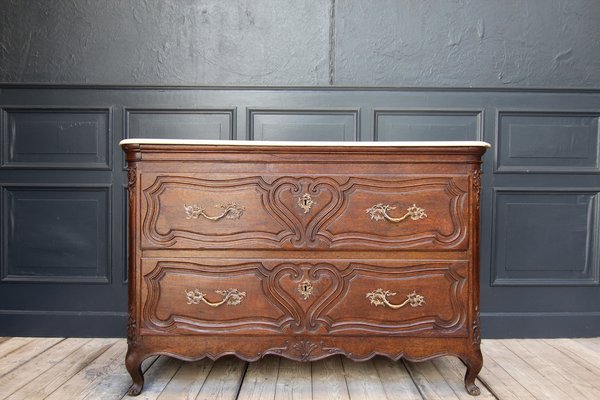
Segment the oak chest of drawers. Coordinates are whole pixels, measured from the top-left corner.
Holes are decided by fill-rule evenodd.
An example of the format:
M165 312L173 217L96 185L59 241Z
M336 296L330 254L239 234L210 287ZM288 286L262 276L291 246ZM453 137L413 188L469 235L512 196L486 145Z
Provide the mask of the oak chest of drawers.
M486 142L305 143L131 140L121 142L128 162L129 208L129 312L127 368L134 381L129 394L139 394L143 385L141 362L150 355L162 354L189 360L233 354L250 362L270 353L301 361L312 361L340 353L354 360L365 360L379 354L395 359L423 360L444 355L458 355L467 365L465 383L468 393L479 394L474 382L481 368L479 312L479 221L480 165Z

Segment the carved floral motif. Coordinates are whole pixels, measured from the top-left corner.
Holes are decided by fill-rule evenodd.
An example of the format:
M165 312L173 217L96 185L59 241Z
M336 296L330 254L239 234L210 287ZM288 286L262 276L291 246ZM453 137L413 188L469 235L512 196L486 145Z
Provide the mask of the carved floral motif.
M472 329L473 344L478 345L480 345L481 341L480 330L480 310L478 305L476 305L475 308L475 314L473 322Z
M137 173L136 168L135 166L130 166L127 168L128 180L128 190L131 192L135 189Z
M135 344L136 340L136 323L135 316L133 316L131 310L130 310L128 319L127 332L127 342L130 346L131 345Z
M284 343L284 347L275 349L273 353L288 357L289 358L301 361L308 361L315 358L322 353L333 354L337 352L341 352L341 350L336 348L330 348L325 346L323 341L315 342L305 339L287 341Z
M479 210L480 208L480 204L481 182L481 170L482 169L478 168L473 171L472 176L473 193L474 193L476 204L476 209Z

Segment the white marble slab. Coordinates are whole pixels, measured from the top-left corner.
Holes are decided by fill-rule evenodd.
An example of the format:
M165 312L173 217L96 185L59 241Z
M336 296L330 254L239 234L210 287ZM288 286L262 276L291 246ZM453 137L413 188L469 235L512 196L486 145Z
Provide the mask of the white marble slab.
M178 145L227 146L283 146L288 147L292 146L297 147L307 146L342 147L416 147L420 146L453 147L492 147L489 143L481 141L398 141L376 142L348 142L316 141L248 141L226 140L199 140L177 139L158 139L137 138L133 139L125 139L120 142L121 146L136 144Z

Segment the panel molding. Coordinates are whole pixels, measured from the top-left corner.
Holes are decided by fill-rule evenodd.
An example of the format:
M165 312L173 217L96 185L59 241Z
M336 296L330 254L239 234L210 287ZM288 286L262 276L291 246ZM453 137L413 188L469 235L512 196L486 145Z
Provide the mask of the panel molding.
M12 183L0 185L0 215L2 219L7 222L3 224L1 231L2 242L1 243L2 255L0 258L0 282L5 283L55 283L76 284L80 283L95 284L110 284L112 280L112 267L113 263L112 258L112 218L111 220L113 202L112 199L112 184L84 184L80 183L60 184L51 183L47 184L33 183ZM30 276L18 275L10 274L8 270L9 266L8 232L9 226L9 222L8 209L9 205L8 196L11 188L15 190L28 191L56 191L91 192L103 192L106 200L106 254L104 255L106 262L105 275L91 276L40 275Z
M192 108L180 107L131 107L125 106L123 109L123 122L122 120L123 131L121 139L125 139L132 138L131 133L131 119L132 115L149 115L153 116L158 115L222 115L228 116L229 120L229 126L226 132L221 132L218 140L235 140L237 133L237 107L196 107ZM122 153L122 169L126 169L126 163ZM169 138L167 133L164 138Z
M113 155L112 149L113 137L113 106L82 107L78 107L59 105L2 105L0 108L0 150L0 169L40 169L63 170L111 170ZM9 159L10 144L9 146L9 113L28 113L26 112L55 114L60 113L85 114L106 114L106 119L105 144L104 148L105 162L11 162Z
M360 119L361 107L349 108L272 108L252 107L248 106L247 111L247 140L256 140L255 123L256 116L265 115L288 115L307 116L311 115L322 116L349 116L353 118L352 126L354 130L353 135L344 134L344 141L361 141ZM261 137L260 140L267 140Z
M131 119L132 115L204 115L224 115L229 117L229 127L225 133L221 132L219 139L224 140L232 140L236 138L237 116L237 107L197 107L193 108L177 107L154 108L150 107L139 108L137 107L124 107L124 120L123 139L132 138L130 134L131 126Z
M519 116L558 117L562 116L571 117L585 117L596 118L600 126L600 111L592 109L552 109L528 108L525 107L521 108L500 108L496 109L494 121L494 143L493 147L494 155L494 173L501 174L595 174L600 173L600 145L597 145L596 154L596 165L588 167L574 166L519 166L501 165L501 118L504 116ZM596 137L600 137L600 127Z
M408 107L402 108L385 108L377 107L373 109L373 141L379 141L379 133L380 129L379 124L379 116L440 116L468 116L476 118L476 128L475 137L461 140L471 140L482 141L484 136L483 134L484 130L485 112L484 108L444 108L446 107L412 108ZM418 139L409 139L413 141Z
M600 282L600 234L596 231L600 225L600 187L573 188L569 187L494 187L492 195L492 209L490 267L490 286L581 286L598 286ZM519 195L533 194L538 195L542 194L561 195L569 194L573 195L580 194L589 195L592 199L593 214L591 218L592 230L587 232L590 236L590 245L588 258L589 274L587 278L506 278L498 277L498 267L496 263L497 254L500 249L498 243L497 230L499 222L498 197L502 193L507 194L513 193Z

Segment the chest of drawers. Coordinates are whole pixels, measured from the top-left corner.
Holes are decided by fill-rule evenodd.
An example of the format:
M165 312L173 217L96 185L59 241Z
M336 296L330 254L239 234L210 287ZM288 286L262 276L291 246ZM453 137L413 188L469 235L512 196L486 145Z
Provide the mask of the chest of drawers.
M189 360L233 354L250 362L270 353L300 361L313 361L338 353L358 361L381 355L395 359L424 360L444 355L456 355L468 365L464 383L470 395L480 393L474 381L482 366L479 318L479 206L481 157L488 145L482 142L309 143L176 141L129 139L121 142L128 163L129 207L129 318L126 366L134 381L129 394L139 394L143 385L141 362L150 355L161 354Z

